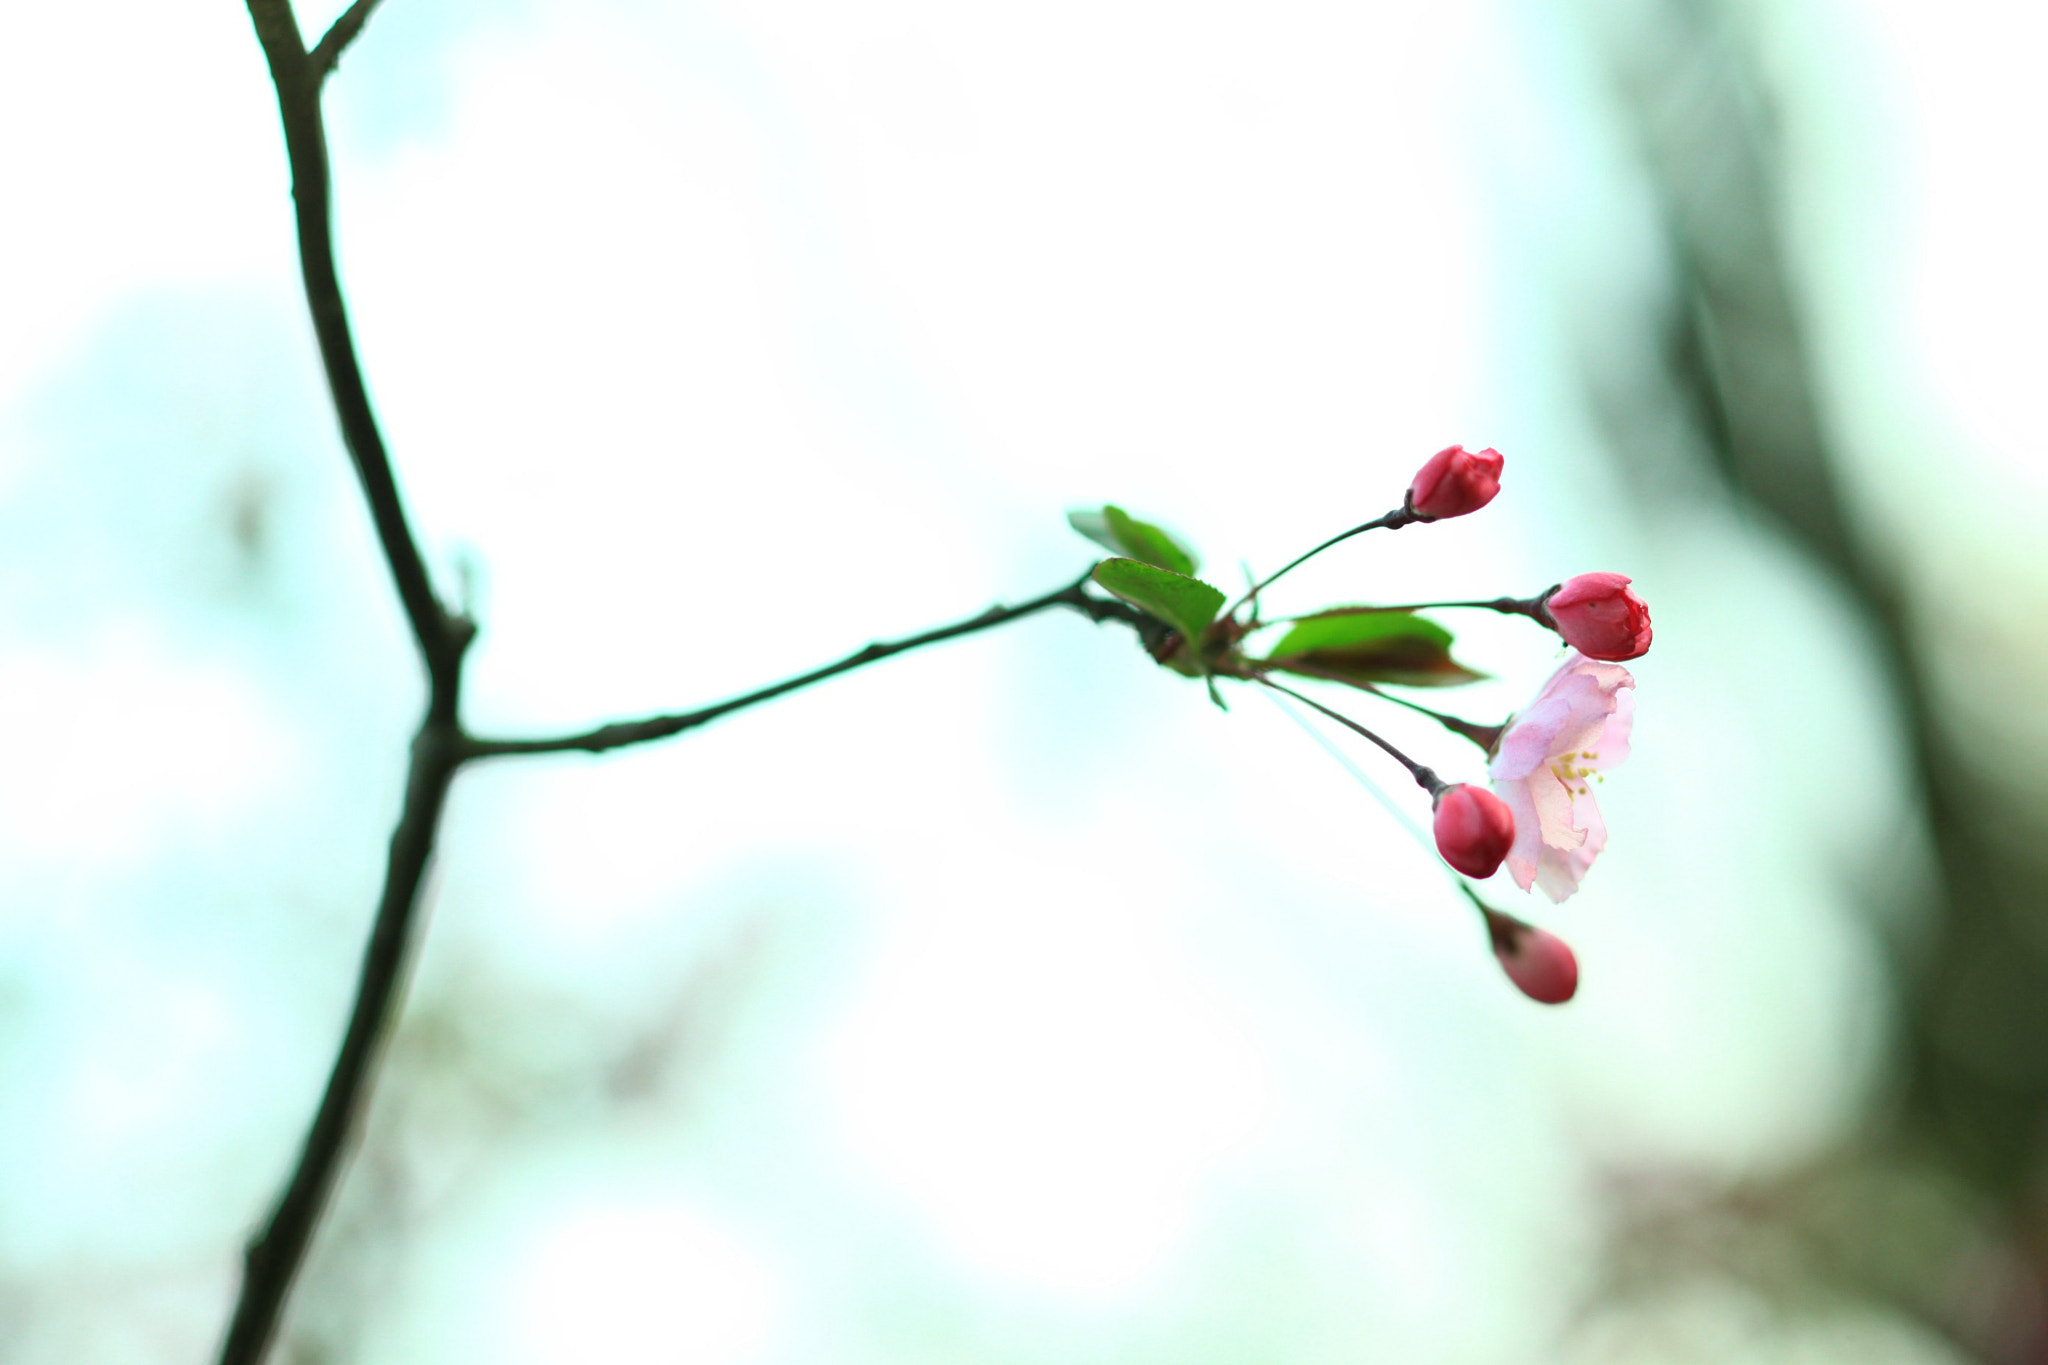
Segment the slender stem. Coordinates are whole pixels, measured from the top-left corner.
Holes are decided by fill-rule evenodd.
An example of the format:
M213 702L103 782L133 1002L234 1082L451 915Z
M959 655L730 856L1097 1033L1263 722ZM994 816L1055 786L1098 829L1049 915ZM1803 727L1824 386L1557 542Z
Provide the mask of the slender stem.
M474 758L581 751L593 754L662 739L896 654L996 627L1056 607L1072 608L1098 622L1111 619L1136 626L1138 614L1120 602L1086 593L1087 575L1067 586L1014 607L995 606L966 620L894 641L873 643L837 661L802 674L696 710L606 724L585 732L555 737L528 739L471 738L466 744L465 757Z
M1254 600L1260 592L1296 567L1324 551L1353 537L1374 529L1397 529L1417 521L1426 520L1411 509L1404 500L1404 505L1379 517L1343 532L1320 544L1291 561L1264 579L1256 582L1222 614L1231 616L1248 601Z
M1473 884L1461 876L1456 876L1455 880L1457 887L1468 901L1485 917L1490 926L1492 917L1500 912L1495 911L1482 900Z
M1473 884L1459 876L1456 883L1467 899L1481 915L1491 949L1498 954L1512 955L1517 951L1521 938L1530 932L1531 926L1516 917L1497 910L1483 902Z
M1271 698L1277 707L1308 734L1312 740L1367 789L1380 806L1400 824L1461 893L1480 912L1492 933L1492 917L1498 914L1482 901L1472 883L1441 860L1430 838L1406 811L1402 810L1348 755L1285 703Z
M1484 600L1355 606L1297 616L1277 617L1261 622L1261 626L1291 623L1313 616L1318 618L1339 615L1358 615L1388 613L1409 613L1422 610L1453 609L1480 609L1529 617L1554 630L1555 624L1547 609L1547 601L1558 589L1559 584L1529 599L1503 597Z
M1435 797L1448 786L1430 769L1415 762L1390 743L1372 731L1338 712L1307 696L1274 681L1261 673L1255 680L1266 686L1310 707L1361 735L1389 754L1407 769L1418 785Z
M1506 725L1484 725L1440 712L1404 697L1387 692L1372 684L1347 677L1335 671L1324 670L1303 662L1292 662L1287 665L1287 672L1344 683L1381 699L1426 716L1490 753Z
M385 559L429 676L434 714L446 720L455 714L454 684L469 631L444 608L436 594L398 491L387 451L365 387L336 270L330 216L328 152L319 100L323 70L307 53L289 0L246 0L277 92L291 171L304 290L343 440L359 479ZM325 59L331 61L368 16L371 4L358 2L337 21Z
M220 1365L253 1365L262 1360L275 1334L285 1300L334 1187L344 1155L355 1132L367 1085L390 1022L415 938L415 922L450 784L462 760L457 734L450 723L429 718L415 738L403 807L391 841L385 884L364 957L350 1019L296 1165L263 1230L247 1247L241 1291L218 1359Z

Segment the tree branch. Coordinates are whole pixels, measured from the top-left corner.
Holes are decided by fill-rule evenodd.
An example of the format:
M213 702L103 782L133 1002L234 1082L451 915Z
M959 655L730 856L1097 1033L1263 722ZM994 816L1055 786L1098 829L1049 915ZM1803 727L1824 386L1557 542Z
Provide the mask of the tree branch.
M436 593L404 508L360 369L333 258L328 152L319 100L323 81L379 0L355 0L309 53L288 0L246 0L276 89L291 170L305 294L341 432L360 482L387 565L429 677L428 710L415 737L404 802L391 842L386 878L359 976L350 1019L298 1159L262 1232L248 1245L239 1296L218 1358L221 1365L259 1365L277 1334L284 1304L329 1200L360 1118L383 1039L388 1032L413 946L421 894L450 786L463 763L490 756L581 750L597 752L661 738L907 650L991 628L1057 606L1130 625L1156 650L1167 628L1123 603L1086 592L1087 578L1014 608L994 607L974 618L898 641L874 644L834 664L695 712L605 726L586 734L539 740L477 740L464 734L460 718L462 663L476 630L471 620L446 608Z
M443 720L455 716L454 683L471 629L444 608L436 595L398 492L389 457L366 392L335 267L330 218L328 152L319 100L323 71L307 52L288 0L246 0L276 87L292 177L304 288L341 433L359 479L385 559L429 675L432 713ZM337 38L330 57L352 36L351 15L358 29L371 6L358 0L321 42Z
M308 55L314 81L322 81L333 70L344 50L359 34L379 0L354 0L347 10L338 17Z
M464 758L481 758L580 751L594 754L666 738L727 715L896 654L999 626L1057 606L1073 609L1095 621L1116 620L1141 629L1148 619L1122 602L1089 594L1085 589L1090 577L1085 575L1068 586L1014 607L994 606L972 618L896 641L873 643L834 663L698 710L607 724L588 731L559 737L531 739L470 738Z
M410 953L421 892L451 781L462 760L458 734L450 723L428 719L415 738L404 804L391 841L387 874L372 932L366 947L351 1017L321 1100L288 1183L262 1232L248 1246L240 1295L219 1356L219 1365L258 1365L272 1341L289 1290L333 1188L345 1152L356 1128L369 1076L390 1020Z
M220 1365L259 1365L275 1336L284 1303L330 1196L359 1116L381 1040L386 1034L414 939L413 926L450 784L463 759L458 719L462 661L475 633L473 623L444 609L434 590L399 496L386 449L369 403L335 269L331 234L327 148L319 102L322 79L367 18L376 0L357 0L309 55L288 0L246 0L278 97L292 177L304 288L341 432L365 495L380 545L429 676L429 707L415 740L401 815L392 837L386 879L363 961L349 1023L295 1167L264 1229L247 1247L242 1285L219 1355Z

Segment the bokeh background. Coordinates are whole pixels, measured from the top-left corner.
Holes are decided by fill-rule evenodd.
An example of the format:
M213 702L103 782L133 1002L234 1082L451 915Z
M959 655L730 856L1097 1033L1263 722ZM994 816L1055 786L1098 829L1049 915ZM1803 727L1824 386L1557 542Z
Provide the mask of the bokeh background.
M1506 492L1481 516L1350 544L1290 579L1276 606L1522 593L1592 568L1631 573L1656 614L1632 757L1600 793L1614 837L1581 895L1559 907L1496 891L1579 949L1580 999L1546 1011L1500 978L1475 920L1406 829L1287 715L1251 696L1223 715L1116 631L1054 616L890 662L651 750L472 769L456 789L423 950L359 1153L300 1285L279 1359L296 1362L2015 1362L2048 1360L2048 460L2036 411L2043 355L2042 11L2010 0L1621 0L1225 5L387 0L329 87L340 255L371 385L435 570L484 620L471 691L480 725L534 734L715 699L847 651L1067 582L1090 558L1061 514L1110 499L1175 527L1228 583L1388 507L1423 456L1454 440L1507 453ZM300 301L276 106L240 5L15 6L0 64L0 1362L206 1361L248 1234L294 1154L344 1014L422 688L326 405ZM1513 622L1446 618L1490 681L1460 707L1496 719L1531 694L1556 648ZM1377 719L1448 774L1477 776L1478 754L1396 715ZM1421 795L1348 746L1411 818Z

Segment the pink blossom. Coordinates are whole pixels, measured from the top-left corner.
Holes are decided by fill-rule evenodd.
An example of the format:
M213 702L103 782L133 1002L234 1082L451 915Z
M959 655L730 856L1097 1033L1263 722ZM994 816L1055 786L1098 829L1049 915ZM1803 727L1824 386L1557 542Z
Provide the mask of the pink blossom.
M1566 643L1591 658L1608 661L1623 661L1642 656L1651 646L1652 628L1647 604L1629 588L1630 578L1616 573L1603 572L1577 575L1544 598L1543 606Z
M1433 826L1436 844L1443 859L1457 871L1473 878L1488 878L1497 871L1513 841L1515 827L1511 813L1503 802L1485 789L1462 783L1443 788L1436 797Z
M1578 983L1578 965L1570 946L1555 935L1502 913L1490 910L1485 912L1494 953L1508 977L1523 993L1539 1003L1562 1004L1574 997Z
M1505 862L1516 883L1525 891L1538 884L1553 902L1560 902L1572 894L1606 842L1607 832L1588 780L1627 758L1634 699L1634 680L1628 670L1616 664L1596 662L1573 650L1530 705L1513 719L1502 736L1488 768L1493 787L1514 815L1515 838Z
M1482 508L1497 495L1504 458L1497 450L1468 451L1460 444L1436 452L1420 469L1411 484L1406 505L1423 520L1436 520L1464 515Z

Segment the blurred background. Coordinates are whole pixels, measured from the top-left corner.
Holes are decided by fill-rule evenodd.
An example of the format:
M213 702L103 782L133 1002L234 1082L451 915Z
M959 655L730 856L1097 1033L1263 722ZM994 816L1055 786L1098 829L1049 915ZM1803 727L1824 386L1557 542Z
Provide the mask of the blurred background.
M1287 715L1247 695L1226 716L1115 630L1052 616L877 666L654 749L471 769L456 788L423 949L360 1149L300 1283L278 1359L295 1362L2048 1362L2048 452L2032 407L2043 368L2042 11L2005 0L1577 0L1350 6L387 0L329 85L340 257L371 387L435 570L483 619L470 696L481 727L533 734L716 699L888 637L1050 590L1090 562L1062 513L1112 500L1175 528L1229 584L1394 504L1421 459L1454 440L1507 453L1505 493L1480 516L1351 543L1291 577L1273 607L1526 593L1587 569L1628 572L1655 612L1631 761L1600 791L1613 838L1581 894L1562 906L1492 890L1578 948L1581 996L1549 1011L1514 993L1433 857ZM241 5L21 6L0 60L0 1217L0 1363L209 1360L248 1234L287 1170L339 1036L422 688L327 406L300 298L276 105ZM1486 682L1455 707L1494 720L1528 699L1557 654L1533 629L1445 614ZM1357 704L1449 777L1479 775L1475 750ZM1339 737L1411 818L1424 799Z

